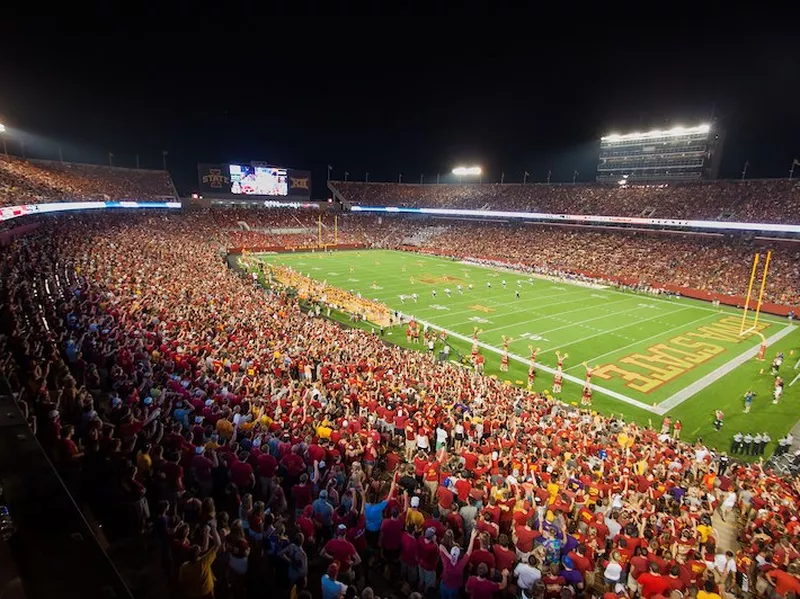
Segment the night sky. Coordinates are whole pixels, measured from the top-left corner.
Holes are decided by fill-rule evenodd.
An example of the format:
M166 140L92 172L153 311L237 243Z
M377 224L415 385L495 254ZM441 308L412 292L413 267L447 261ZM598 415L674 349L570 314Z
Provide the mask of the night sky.
M721 176L739 178L745 159L750 162L748 177L786 177L792 159L800 154L800 37L791 27L766 29L717 21L688 21L662 34L651 24L611 28L605 23L531 22L529 29L507 32L502 26L461 29L458 24L435 26L424 18L409 22L352 20L307 26L302 33L278 27L231 37L179 32L31 37L4 33L5 52L0 53L0 119L10 130L9 151L19 154L21 138L30 157L57 158L60 144L66 160L106 162L111 151L116 165L133 166L139 153L141 167L161 167L161 149L168 150L168 166L182 194L197 186L196 162L262 161L314 171L314 198L325 198L325 165L332 164L334 179L349 171L351 179L396 180L399 172L407 182L430 181L459 163L482 164L488 180L520 181L526 169L539 182L552 170L552 181L569 181L577 168L580 180L593 180L598 140L602 134L707 122L713 114L727 135Z

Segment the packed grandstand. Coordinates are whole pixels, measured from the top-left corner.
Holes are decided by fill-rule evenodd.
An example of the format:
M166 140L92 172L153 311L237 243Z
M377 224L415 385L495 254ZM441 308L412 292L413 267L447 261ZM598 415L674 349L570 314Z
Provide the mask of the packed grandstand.
M740 463L701 444L682 441L668 422L650 427L579 409L417 352L390 345L374 334L307 314L287 290L262 288L227 266L225 248L312 245L336 226L339 242L394 248L413 246L446 254L502 258L550 268L737 294L747 284L735 266L750 258L755 240L454 221L430 221L314 212L188 208L180 213L154 211L34 216L31 229L4 231L0 278L0 367L7 386L73 494L94 513L111 539L152 538L153 558L165 587L188 597L309 596L330 598L419 595L544 598L778 596L800 595L800 482L757 463ZM620 189L595 186L425 186L333 184L348 201L384 205L426 205L631 215L651 209L676 217L792 222L800 196L795 184L784 180ZM167 174L0 159L0 204L97 198L148 198L169 196L172 185ZM797 250L789 243L774 248L775 273L766 292L771 302L800 305Z
M797 223L800 210L800 181L770 179L765 180L721 181L635 185L595 184L478 184L460 185L452 184L428 185L334 181L330 187L352 204L438 208L451 208L538 212L553 214L581 214L707 220L721 220L766 223Z

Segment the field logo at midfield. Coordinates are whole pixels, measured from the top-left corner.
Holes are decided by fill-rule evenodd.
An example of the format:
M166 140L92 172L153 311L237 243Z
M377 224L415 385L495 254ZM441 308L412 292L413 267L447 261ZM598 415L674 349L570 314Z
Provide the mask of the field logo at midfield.
M459 283L463 281L461 278L457 277L447 276L449 275L439 276L426 275L421 277L420 277L419 281L423 283L433 285L451 283Z
M494 309L483 305L478 304L469 306L470 309L488 314L489 314L495 311Z
M736 317L725 317L713 323L698 328L649 347L643 352L634 353L594 369L593 375L605 380L617 377L623 379L627 387L643 393L649 393L666 383L688 373L699 365L726 351L730 345L736 345L758 333L751 331L740 337L741 320ZM771 324L761 322L757 327L758 332L768 328Z
M491 324L492 321L489 320L485 318L476 316L474 316L467 319L470 321L479 324Z

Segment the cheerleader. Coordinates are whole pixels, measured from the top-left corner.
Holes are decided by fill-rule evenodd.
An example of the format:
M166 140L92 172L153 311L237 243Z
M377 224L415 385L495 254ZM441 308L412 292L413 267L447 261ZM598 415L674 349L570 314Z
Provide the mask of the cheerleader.
M472 336L473 341L471 353L472 355L472 361L475 365L479 350L478 339L478 335L481 331L475 326L473 333L473 338Z
M560 369L554 374L553 389L553 394L560 394L562 387L562 383L563 377L562 372Z
M560 373L563 369L564 360L569 357L567 353L566 353L562 355L559 351L556 351L555 353L557 357L557 368Z
M528 374L528 389L532 389L535 381L536 375L536 371L535 367L536 361L536 355L540 348L534 348L531 344L528 347L531 353L530 358Z
M509 344L513 339L507 337L503 335L503 353L501 359L501 364L500 369L503 373L508 371L508 348Z
M588 383L584 386L581 401L581 405L586 406L592 406L591 396L592 398L592 388Z

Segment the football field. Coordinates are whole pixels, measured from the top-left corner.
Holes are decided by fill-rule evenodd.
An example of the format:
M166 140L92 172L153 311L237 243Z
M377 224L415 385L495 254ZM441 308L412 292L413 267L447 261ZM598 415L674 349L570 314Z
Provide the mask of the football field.
M593 368L593 408L605 413L623 414L626 419L658 427L665 415L683 422L683 439L702 438L707 444L727 450L734 432L770 432L774 443L800 419L799 385L790 385L799 374L800 334L786 319L762 314L757 327L769 344L765 361L756 359L761 338L756 332L740 337L741 311L694 300L627 292L604 286L528 275L449 259L398 251L372 250L319 253L261 254L258 259L269 263L286 265L309 277L375 300L434 329L446 331L453 348L467 357L470 353L473 332L477 326L481 354L486 358L486 372L514 384L526 384L531 346L537 350L536 391L551 390L558 354L564 355L564 387L558 398L568 403L579 404L588 365ZM779 405L772 404L773 379L769 364L779 350L787 356L780 371L785 381L784 395ZM749 389L757 393L751 413L743 414L743 396ZM406 345L403 327L386 331L387 340ZM722 432L713 429L714 409L722 409L726 415ZM499 371L504 341L508 341L509 371Z

